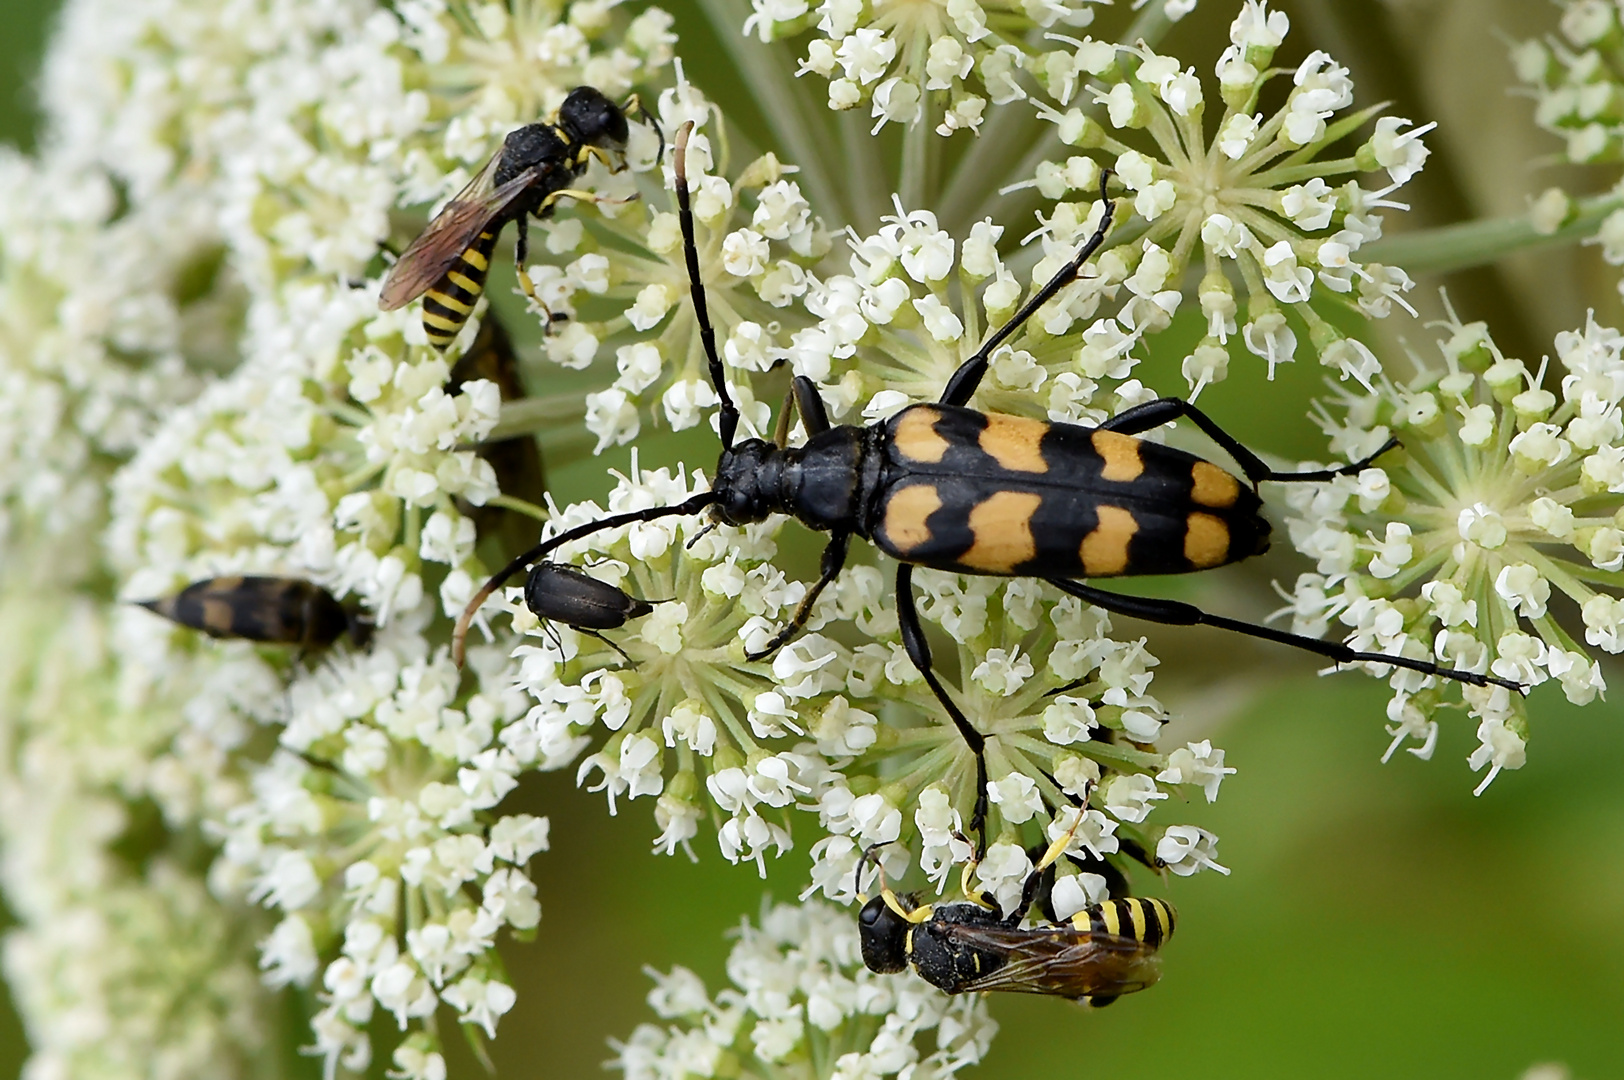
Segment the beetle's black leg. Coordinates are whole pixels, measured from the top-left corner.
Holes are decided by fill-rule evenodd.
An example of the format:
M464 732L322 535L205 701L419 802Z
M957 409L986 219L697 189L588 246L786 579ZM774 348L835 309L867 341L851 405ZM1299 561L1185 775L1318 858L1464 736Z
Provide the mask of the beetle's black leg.
M674 183L679 210L679 222L683 236L684 252L695 316L711 379L719 399L719 433L724 448L732 448L740 414L728 391L722 362L717 351L715 332L709 319L706 297L702 281L689 191L686 174L686 149L695 124L689 120L678 130L673 157Z
M1166 599L1138 597L1104 591L1071 579L1045 578L1055 587L1092 605L1114 613L1166 625L1206 625L1290 646L1325 657L1338 664L1377 663L1479 686L1496 685L1521 694L1527 691L1523 685L1508 679L1443 667L1437 663L1403 656L1357 651L1346 645L1208 613L1190 604Z
M762 649L746 653L746 658L754 662L770 656L800 632L809 618L814 604L822 591L837 578L847 558L850 535L847 531L834 532L822 556L820 577L806 593L793 618Z
M797 374L792 381L792 390L809 437L828 431L831 427L823 401L814 383L807 377Z
M965 406L978 387L989 365L992 353L1026 322L1040 307L1078 277L1082 267L1104 242L1112 222L1114 206L1107 193L1107 185L1112 172L1103 168L1100 178L1100 197L1105 206L1098 228L1072 259L1024 303L1021 308L968 359L961 365L950 379L939 401L943 404Z
M616 652L629 664L634 664L627 653L620 646L597 631L576 627L577 632L593 637L607 645Z
M824 404L813 382L804 376L797 375L793 378L790 392L786 394L784 405L780 412L774 435L774 445L781 449L786 446L793 415L792 406L799 409L809 438L831 429ZM776 361L774 367L786 361Z
M1247 479L1255 485L1264 481L1325 481L1341 475L1356 475L1383 454L1399 445L1397 438L1391 438L1374 453L1357 462L1336 468L1295 472L1277 472L1193 404L1181 398L1170 397L1157 399L1126 410L1099 425L1100 429L1131 435L1136 435L1181 418L1188 418L1221 448L1236 460Z
M985 824L988 811L988 774L985 757L985 738L971 723L949 696L933 671L931 652L911 592L911 565L904 563L898 567L896 594L900 633L904 649L952 720L976 760L976 797L969 830L978 833L974 859L979 862L986 852Z

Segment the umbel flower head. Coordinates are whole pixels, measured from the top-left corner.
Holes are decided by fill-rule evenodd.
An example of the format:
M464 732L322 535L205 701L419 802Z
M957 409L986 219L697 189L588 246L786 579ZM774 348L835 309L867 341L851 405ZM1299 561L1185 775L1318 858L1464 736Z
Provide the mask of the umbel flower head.
M631 1080L660 1080L667 1077L736 1077L763 1080L787 1076L840 1080L887 1076L950 1077L983 1059L999 1026L989 1016L984 994L950 997L910 974L878 975L863 967L855 924L847 910L817 901L801 904L763 905L759 926L744 920L726 964L730 985L711 996L698 976L681 966L664 975L650 970L656 984L647 1001L664 1025L641 1023L625 1043L612 1043L616 1056L609 1064Z
M1290 610L1300 633L1321 634L1336 622L1348 627L1353 645L1427 658L1535 686L1554 680L1571 703L1588 704L1606 688L1590 648L1616 654L1624 648L1624 455L1624 336L1590 319L1582 330L1559 333L1554 343L1556 392L1545 389L1550 357L1536 370L1499 352L1483 323L1463 324L1451 314L1439 343L1442 364L1410 354L1418 374L1402 384L1383 376L1369 394L1340 393L1318 416L1334 450L1355 458L1396 434L1404 447L1354 478L1342 478L1292 495L1289 526L1294 546L1317 561L1316 570L1298 577ZM1521 768L1530 732L1526 701L1501 687L1460 687L1481 744L1469 759L1474 770L1490 766L1478 793L1504 768ZM1437 736L1439 711L1452 707L1438 680L1394 670L1389 754L1409 740L1416 756L1430 758Z
M1136 246L1116 249L1120 277L1146 302L1126 330L1137 334L1166 325L1181 299L1179 285L1198 258L1202 276L1196 294L1208 332L1182 364L1192 397L1227 374L1227 343L1238 327L1245 347L1273 368L1296 358L1298 322L1305 327L1321 363L1366 386L1380 366L1366 345L1342 336L1309 302L1339 297L1370 318L1384 318L1414 284L1401 269L1361 260L1359 249L1382 235L1382 208L1403 209L1387 197L1419 171L1429 154L1419 137L1433 125L1413 129L1407 119L1380 117L1371 136L1351 153L1330 159L1324 156L1380 111L1380 105L1347 113L1354 101L1352 78L1330 55L1315 49L1290 72L1269 66L1290 27L1285 13L1268 10L1263 0L1246 0L1230 29L1230 44L1214 67L1223 111L1215 122L1207 118L1208 101L1196 72L1147 48L1086 39L1076 42L1074 62L1046 73L1046 86L1055 103L1038 105L1063 145L1077 148L1080 155L1043 162L1032 183L1049 200L1094 193L1100 163L1107 164L1134 195L1131 208L1146 227ZM1045 245L1068 246L1084 228L1085 210L1061 201L1045 225ZM1269 81L1289 74L1293 85L1280 108L1266 117L1256 106ZM1361 175L1386 173L1375 190L1361 186ZM1230 276L1238 276L1245 292L1238 297Z
M1624 33L1618 6L1606 0L1555 0L1561 11L1557 34L1516 43L1511 54L1518 75L1535 99L1534 119L1538 125L1564 141L1564 157L1574 163L1615 163L1624 159L1624 128L1612 104L1624 83L1624 66L1616 49Z

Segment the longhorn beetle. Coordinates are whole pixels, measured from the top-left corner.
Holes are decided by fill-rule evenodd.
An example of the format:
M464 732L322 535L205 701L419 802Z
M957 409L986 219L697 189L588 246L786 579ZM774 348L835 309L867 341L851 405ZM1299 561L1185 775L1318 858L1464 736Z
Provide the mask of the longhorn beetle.
M1375 454L1344 467L1296 472L1276 472L1189 402L1170 396L1135 406L1093 427L979 412L966 407L998 347L1079 273L1108 234L1113 214L1106 170L1101 176L1102 221L1084 245L955 371L937 403L912 405L871 426L831 425L815 385L803 375L793 378L793 393L809 436L805 445L787 448L755 437L734 442L740 414L728 390L702 283L684 162L692 122L679 131L673 158L676 197L697 326L719 402L722 449L712 489L677 504L609 515L546 539L495 574L472 600L454 630L456 657L476 609L511 576L558 548L597 531L703 510L735 527L783 513L832 536L821 558L821 572L790 621L749 660L769 657L803 628L818 597L843 568L853 534L898 560L896 599L903 647L975 756L977 793L970 825L984 854L988 780L983 737L938 680L910 586L915 566L968 574L1038 577L1070 596L1113 613L1169 625L1203 624L1299 648L1340 664L1377 663L1480 686L1493 684L1522 693L1521 684L1416 658L1355 650L1343 644L1211 614L1185 602L1120 595L1076 579L1190 572L1234 562L1266 551L1271 530L1255 488L1262 481L1322 481L1359 472L1397 443L1392 439ZM1134 437L1178 418L1188 418L1238 463L1247 483L1195 455Z

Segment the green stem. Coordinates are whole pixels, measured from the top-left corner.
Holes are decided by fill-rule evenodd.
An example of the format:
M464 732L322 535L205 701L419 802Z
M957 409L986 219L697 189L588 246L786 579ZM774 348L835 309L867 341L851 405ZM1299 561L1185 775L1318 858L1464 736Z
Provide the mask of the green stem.
M1537 233L1528 214L1454 224L1385 238L1360 249L1360 258L1389 265L1399 265L1411 274L1448 272L1488 264L1515 252L1570 244L1575 240L1590 237L1609 214L1624 205L1624 197L1612 194L1577 200L1578 214L1554 233Z
M585 402L582 394L570 394L541 397L529 397L502 402L498 422L483 442L489 444L522 435L535 433L558 425L578 423L585 416Z
M511 510L543 522L551 521L551 515L547 510L528 501L510 495L500 494L487 500L485 505Z
M929 122L929 100L921 104L922 114L919 120L905 128L898 192L904 207L908 212L926 207L926 188L931 140L937 138Z

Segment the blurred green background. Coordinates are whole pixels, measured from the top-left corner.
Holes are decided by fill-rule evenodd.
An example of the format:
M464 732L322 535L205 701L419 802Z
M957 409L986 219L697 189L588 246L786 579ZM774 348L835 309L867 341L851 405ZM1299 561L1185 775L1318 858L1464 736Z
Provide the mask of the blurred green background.
M1189 633L1155 636L1160 691L1199 722L1181 735L1214 738L1237 769L1218 804L1160 811L1217 831L1230 875L1137 884L1178 904L1181 922L1159 987L1092 1014L1053 1000L996 997L991 1007L1004 1029L978 1076L1429 1078L1515 1078L1534 1062L1562 1061L1585 1080L1624 1076L1624 735L1616 705L1571 709L1549 688L1533 697L1534 736L1526 769L1502 775L1480 799L1463 759L1476 743L1465 720L1448 727L1430 764L1401 753L1383 767L1382 689L1356 678L1315 679L1310 659ZM727 930L770 895L792 900L805 878L799 857L775 865L770 882L719 861L709 834L697 843L703 862L648 857L653 806L645 799L608 818L601 796L577 793L570 772L528 781L513 806L552 817L553 848L535 862L545 914L537 943L504 949L521 996L492 1051L502 1078L598 1076L608 1039L647 1019L643 965L693 967L713 990L722 984ZM1555 8L1528 0L1409 2L1327 0L1286 5L1299 32L1352 66L1362 102L1391 97L1398 115L1443 120L1426 173L1405 193L1429 222L1516 211L1525 195L1565 177L1526 164L1552 147L1527 126L1528 102L1508 97L1504 49L1489 27L1522 36L1554 24ZM1488 317L1507 352L1537 357L1555 329L1582 321L1586 288L1606 273L1589 253L1528 256L1448 281L1464 319ZM36 128L30 88L53 4L0 0L0 138L28 148ZM1246 400L1261 388L1255 369L1237 370L1202 403L1267 450L1304 450L1312 429L1248 426ZM1229 612L1259 614L1274 606L1265 582L1297 572L1284 560L1214 578L1201 598ZM1208 69L1234 5L1209 0L1165 47ZM713 93L726 84L713 39L679 3L690 73ZM0 1075L15 1076L25 1055L19 1023L0 998ZM1235 671L1254 661L1279 677L1264 695ZM484 1075L469 1053L451 1045L454 1079ZM1285 374L1304 397L1316 387L1319 372L1303 364ZM554 474L566 490L585 474Z

